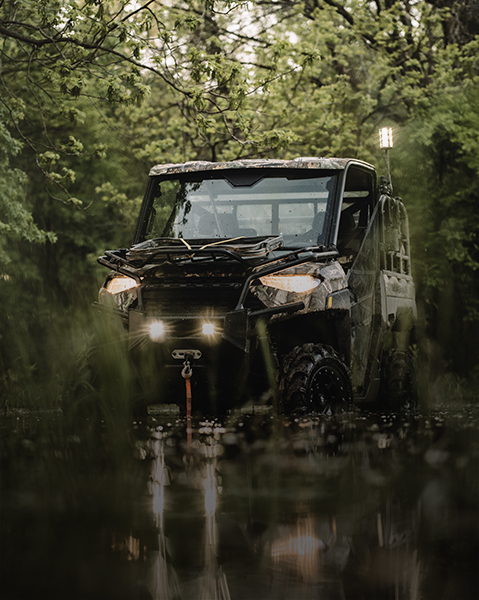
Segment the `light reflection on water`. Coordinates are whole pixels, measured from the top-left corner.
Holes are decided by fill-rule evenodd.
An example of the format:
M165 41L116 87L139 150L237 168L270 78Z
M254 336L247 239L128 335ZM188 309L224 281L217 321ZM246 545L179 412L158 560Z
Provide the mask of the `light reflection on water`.
M271 545L271 556L274 566L281 569L286 569L295 573L304 581L309 582L313 582L319 580L321 569L321 562L319 554L325 547L324 542L314 535L312 519L310 518L299 520L294 527L294 532L285 537L276 539Z
M129 430L102 427L96 432L79 424L77 433L65 432L60 416L5 415L2 430L2 598L68 599L241 600L319 599L324 600L436 600L450 598L469 600L477 597L478 410L473 407L450 413L405 418L394 415L367 415L360 413L334 418L285 419L268 414L235 414L222 420L186 420L177 416L152 416L132 423ZM119 459L115 452L126 445L131 451Z

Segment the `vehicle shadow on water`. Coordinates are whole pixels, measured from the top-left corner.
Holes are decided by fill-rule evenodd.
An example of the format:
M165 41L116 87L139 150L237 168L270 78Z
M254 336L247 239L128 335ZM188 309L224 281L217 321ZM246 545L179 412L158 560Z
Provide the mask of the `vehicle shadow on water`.
M86 420L66 428L62 414L11 411L2 417L1 593L3 599L80 599L175 600L386 599L472 599L478 597L477 565L478 549L478 407L410 416L360 412L332 417L286 418L260 408L220 418L187 420L177 413L152 412L142 419L96 423Z

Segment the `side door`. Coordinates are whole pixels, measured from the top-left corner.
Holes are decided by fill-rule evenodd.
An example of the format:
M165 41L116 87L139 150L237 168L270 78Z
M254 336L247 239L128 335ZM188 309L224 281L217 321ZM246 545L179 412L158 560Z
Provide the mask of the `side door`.
M377 206L373 213L360 249L348 273L348 281L351 294L351 378L355 397L359 399L366 399L375 392L370 386L378 377L375 361L377 356L381 326L381 301L379 291L379 256L380 212Z
M346 271L351 297L351 378L355 399L366 399L375 394L379 383L377 360L381 329L380 266L380 256L379 252L381 213L376 197L375 176L373 172L350 168L347 177L343 197L337 243L340 254L339 259Z
M375 399L380 383L380 358L383 345L406 350L409 344L410 333L416 318L415 290L411 272L408 222L405 208L401 200L382 195L373 211L360 248L348 272L348 280L351 296L351 378L356 399L369 400Z
M389 343L391 347L406 351L410 342L410 333L415 323L417 315L415 299L415 289L411 271L409 232L408 220L405 206L399 198L391 198L383 195L380 200L381 225L380 236L380 262L381 276L380 280L382 305L382 319L384 329L391 332Z

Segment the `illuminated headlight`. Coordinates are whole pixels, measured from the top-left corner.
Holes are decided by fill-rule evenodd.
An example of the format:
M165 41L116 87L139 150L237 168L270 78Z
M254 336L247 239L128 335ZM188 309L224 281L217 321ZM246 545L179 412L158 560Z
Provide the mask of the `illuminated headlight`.
M304 274L306 275L269 275L260 278L261 283L266 286L289 292L302 293L310 291L319 286L320 282L319 280L310 275Z
M125 276L113 277L115 278L110 279L106 285L106 291L112 294L116 294L122 292L127 291L134 288L138 286L137 281L132 278Z
M215 334L215 326L211 323L204 323L202 326L202 333L207 336L211 336Z
M149 336L152 341L158 341L162 339L165 335L165 324L161 321L151 321L148 326L148 330Z

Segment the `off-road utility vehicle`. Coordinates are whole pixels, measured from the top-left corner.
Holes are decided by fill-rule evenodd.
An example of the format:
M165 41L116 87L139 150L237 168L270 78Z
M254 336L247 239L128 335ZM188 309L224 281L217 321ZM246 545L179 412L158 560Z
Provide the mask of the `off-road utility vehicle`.
M100 292L99 303L120 313L128 332L129 350L138 371L138 388L146 403L177 402L185 396L182 375L192 376L193 400L202 404L204 410L226 410L243 397L272 389L283 411L330 413L351 402L367 402L382 397L393 407L414 401L414 374L409 350L416 316L415 293L411 270L407 214L401 199L391 197L388 180L379 185L374 167L357 159L299 158L292 160L247 160L221 163L197 162L158 165L152 168L132 247L106 252L98 261L111 270Z

